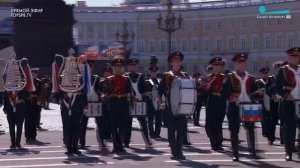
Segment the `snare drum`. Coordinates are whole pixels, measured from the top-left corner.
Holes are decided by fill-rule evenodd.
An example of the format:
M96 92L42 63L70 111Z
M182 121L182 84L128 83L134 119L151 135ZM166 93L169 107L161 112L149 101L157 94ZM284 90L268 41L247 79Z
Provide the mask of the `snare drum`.
M146 116L147 114L147 110L146 112L147 107L146 102L138 101L133 103L133 108L130 104L130 116Z
M261 122L262 120L262 104L245 103L241 103L239 104L240 112L240 116L242 121L247 122Z
M295 108L295 118L298 120L300 120L300 100L298 99L299 100L294 100Z
M84 113L86 117L97 117L102 116L102 103L96 102L88 102L88 108L86 112Z
M87 117L97 117L102 116L102 104L99 100L99 96L97 94L94 89L95 84L97 80L97 77L96 79L95 77L94 82L92 86L91 92L87 95L88 103L88 108L86 112L83 114Z
M171 86L170 95L170 108L174 115L189 115L193 114L197 100L197 94L195 81L191 79L183 78L176 78L178 77L174 78Z

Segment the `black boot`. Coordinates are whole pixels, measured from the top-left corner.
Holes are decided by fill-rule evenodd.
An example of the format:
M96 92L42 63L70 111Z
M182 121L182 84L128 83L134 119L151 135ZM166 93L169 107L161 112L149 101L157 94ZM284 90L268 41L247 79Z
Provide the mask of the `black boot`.
M233 158L231 159L234 161L239 161L238 146L239 139L238 141L238 137L236 134L235 136L231 135L231 142L233 154Z
M247 140L249 151L249 155L253 157L257 157L256 153L255 142L254 131L248 131L247 136Z
M119 138L118 138L120 142L118 144L118 151L121 152L126 153L126 151L123 146L123 145L122 141L123 143L125 139L125 134L124 133L120 133ZM127 145L129 145L128 143Z
M22 126L17 126L17 130L16 141L16 146L17 148L21 148L21 143L20 145L22 133Z
M116 134L112 134L112 136L113 148L112 153L117 153L117 146L118 146L117 142L117 138Z
M16 147L15 134L15 132L13 131L10 132L11 143L10 148L12 149Z

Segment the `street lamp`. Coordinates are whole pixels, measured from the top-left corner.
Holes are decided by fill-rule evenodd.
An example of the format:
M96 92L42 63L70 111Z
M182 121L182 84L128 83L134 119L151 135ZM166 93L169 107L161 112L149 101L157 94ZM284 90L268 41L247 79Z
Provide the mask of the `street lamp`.
M116 40L116 41L120 43L124 46L125 54L125 60L126 62L129 58L129 55L127 55L127 46L134 41L135 35L136 34L132 31L128 31L127 27L128 25L127 21L125 20L127 19L124 19L123 26L123 31L121 32L117 31L115 32Z
M166 5L167 5L168 9L167 12L168 10L167 16L166 14L165 18L162 18L161 14L159 14L157 20L158 28L168 33L168 54L172 53L171 52L171 47L172 33L182 28L182 25L183 19L180 13L178 17L178 19L173 12L172 8L173 4L171 0L169 0ZM177 25L176 23L177 21Z

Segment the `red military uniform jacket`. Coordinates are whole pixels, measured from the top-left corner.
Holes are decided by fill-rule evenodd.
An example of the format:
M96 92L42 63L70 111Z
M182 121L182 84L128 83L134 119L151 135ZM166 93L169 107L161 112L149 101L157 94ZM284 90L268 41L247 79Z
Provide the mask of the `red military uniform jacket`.
M237 75L242 79L246 77L246 76L247 75L241 76L239 75L235 72L231 72L233 73L229 73L227 79L223 85L222 91L222 95L223 95L230 101L234 99L239 97L241 93L241 83L237 76L235 75ZM249 74L247 76L248 76L245 82L245 87L246 93L249 97L250 98L254 95L252 95L257 89L257 88L255 84L255 80L253 75Z
M112 97L119 97L117 98L127 97L127 95L131 93L131 84L128 76L124 75L113 75L107 78L108 85L106 93L110 95Z
M277 93L285 99L287 95L291 93L294 89L296 87L297 81L296 83L296 78L292 70L290 69L299 70L300 66L293 67L290 65L286 65L282 67L281 67L278 73L276 80L276 89Z
M220 96L221 95L221 91L223 83L224 83L225 75L221 73L219 74L214 74L212 73L208 75L205 79L205 84L203 85L207 86L207 87L203 89L203 90L208 93L206 94L211 94L216 96Z

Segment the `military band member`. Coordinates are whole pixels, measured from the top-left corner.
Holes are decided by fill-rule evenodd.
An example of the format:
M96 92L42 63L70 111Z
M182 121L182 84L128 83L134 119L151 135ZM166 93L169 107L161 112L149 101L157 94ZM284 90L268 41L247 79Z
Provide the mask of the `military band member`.
M160 138L161 127L162 121L162 116L163 110L161 109L155 109L153 105L152 98L153 97L149 97L147 100L148 114L148 121L149 133L151 138ZM155 65L151 65L149 68L149 72L150 76L148 80L147 79L145 84L147 93L148 92L152 92L152 88L154 87L158 87L160 81L157 77L158 67ZM155 121L155 128L154 125L154 119Z
M123 152L127 151L123 148L123 144L126 132L128 132L128 123L127 123L130 118L129 113L129 106L132 106L131 102L132 96L131 97L132 88L129 77L124 74L124 67L125 63L122 58L115 58L112 63L114 74L106 79L107 87L105 92L109 98L109 109L110 117L111 129L113 144L113 148L112 153Z
M184 133L186 125L186 116L174 116L171 110L170 103L170 95L171 85L174 78L177 77L188 78L188 76L185 72L181 71L182 62L184 58L184 56L181 52L175 51L177 52L171 53L168 57L168 62L171 64L172 68L169 72L167 72L163 75L161 83L159 84L158 93L158 104L160 104L162 100L162 96L165 95L166 101L166 111L165 109L167 123L169 144L171 148L171 152L172 154L171 159L185 159L185 157L182 152L182 146L184 138Z
M197 91L197 101L195 109L193 114L193 118L194 126L200 126L199 119L200 121L200 113L202 106L203 101L202 98L202 92L200 87L201 81L202 83L201 79L201 75L200 73L197 73L193 74L193 79L195 80Z
M276 125L278 124L279 114L279 96L276 92L276 88L275 83L276 80L275 75L269 75L266 84L266 90L265 95L266 93L269 98L269 102L263 102L265 103L269 103L268 107L269 109L266 108L267 116L267 121L266 126L267 124L267 130L266 135L268 140L268 144L271 145L272 145L275 140ZM272 65L275 69L277 73L279 69L282 62L279 64Z
M269 68L265 67L259 70L261 77L255 81L256 84L258 89L265 89L267 81L268 81L268 78ZM268 126L267 123L268 118L268 114L265 108L263 110L263 116L261 124L262 126L262 133L263 137L267 137ZM258 101L263 104L264 96L265 95L260 95L262 96L258 97Z
M26 142L29 143L36 140L37 134L37 125L38 125L40 121L39 119L41 111L42 110L40 98L42 87L43 87L41 78L38 77L38 73L35 69L30 70L32 71L33 81L36 88L37 89L33 92L31 92L29 97L26 101L26 105L25 124L25 134Z
M210 140L212 150L223 150L222 145L223 137L222 130L222 126L226 111L226 100L225 98L221 96L221 91L223 82L225 79L225 75L221 72L223 72L223 68L222 68L225 64L225 63L221 57L216 57L211 59L209 63L212 67L212 73L207 76L205 81L207 82L205 90L207 95L208 95L206 107L206 120L205 129L208 136Z
M3 100L4 106L3 110L7 117L9 128L11 143L10 148L21 148L21 140L23 125L25 117L26 110L26 106L25 102L28 98L29 96L29 92L28 92L23 89L24 90L18 91L5 91L3 94Z
M295 147L296 126L295 113L295 106L294 101L300 98L300 89L299 91L300 83L299 74L300 70L299 65L300 47L295 47L286 51L288 58L288 64L281 67L277 75L276 82L276 88L277 92L282 98L280 106L280 117L284 127L284 142L286 155L285 158L288 161L292 160L292 154Z
M104 136L104 132L103 134L104 128L104 117L102 116L98 116L96 117L95 118L95 122L97 126L97 134L95 135L99 135L99 147L101 148L106 147L103 136ZM80 148L85 149L86 141L86 131L89 117L85 116L83 116L81 120L80 140ZM103 92L103 91L100 85L100 77L97 75L93 75L92 74L91 79L92 88L97 95L98 97L98 101L101 102L101 95ZM93 66L94 66L92 61L88 61L88 63L90 67L91 72L93 72Z
M61 108L62 120L64 120L65 137L64 138L67 147L67 151L66 154L75 154L80 155L81 153L78 148L79 139L80 133L81 121L83 114L84 109L87 105L87 99L86 95L83 94L83 90L80 90L80 91L69 93L61 91Z
M233 161L238 161L239 159L238 146L239 140L238 136L240 127L240 121L239 102L250 102L254 101L256 96L264 94L262 90L257 90L254 77L246 71L246 63L248 56L246 53L239 53L234 56L232 60L234 64L235 71L232 72L227 75L227 78L223 86L221 94L228 100L227 115L228 120L229 124L230 137L233 154ZM256 157L255 143L254 122L244 122L244 126L247 132L248 146L249 150L249 154L254 157Z
M136 100L134 101L145 101L147 97L146 92L145 79L143 74L142 73L138 73L138 68L139 60L136 58L130 58L128 61L128 70L129 72L125 75L129 76L129 79L131 83L131 85L133 89L133 93L135 97ZM152 145L152 144L149 137L148 128L146 119L146 115L145 117L137 117L137 119L139 122L141 127L142 135L146 145ZM129 129L125 137L124 143L125 147L129 147L129 145L131 137L132 121L132 118L131 115L128 124L129 124L128 127L130 128L130 132Z
M106 139L111 139L111 130L110 126L109 111L109 106L108 108L109 103L107 99L102 99L103 101L102 107L104 120L104 125L102 129L103 129L103 138ZM107 87L107 83L105 81L109 76L113 75L113 70L111 65L107 63L103 70L103 75L104 79L100 81L100 87L102 91L105 91Z

